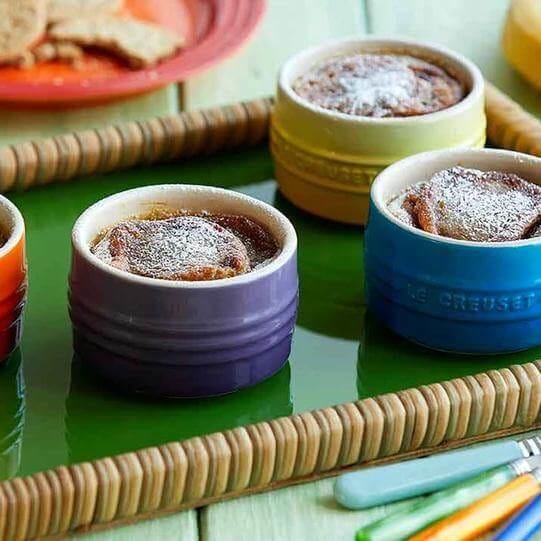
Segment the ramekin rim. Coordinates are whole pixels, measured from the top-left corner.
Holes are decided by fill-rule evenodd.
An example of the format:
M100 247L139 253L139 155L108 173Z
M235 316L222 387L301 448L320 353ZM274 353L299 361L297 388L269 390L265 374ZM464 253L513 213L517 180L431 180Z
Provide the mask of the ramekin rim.
M7 209L13 220L14 226L5 244L0 247L0 259L2 258L14 249L20 241L24 234L25 228L24 219L20 211L17 206L4 196L0 196L0 206Z
M427 151L409 156L398 161L389 166L376 176L372 184L370 192L370 200L384 217L395 225L411 234L436 242L469 248L482 248L491 249L521 247L541 244L541 237L500 242L478 241L461 240L430 233L407 224L393 215L388 208L388 202L383 201L383 194L379 194L380 185L407 164L421 160L429 160L444 154L455 154L460 155L469 154L502 155L539 163L541 169L541 159L531 155L503 149L494 149L454 148Z
M431 41L417 40L405 37L373 36L363 37L351 36L331 40L302 50L289 57L282 66L279 73L278 82L279 88L297 105L323 117L331 119L337 119L354 124L399 125L406 126L413 123L424 123L438 120L446 116L453 116L459 114L483 97L485 84L483 76L479 68L465 56L451 49ZM438 111L420 115L405 117L374 117L350 115L336 111L332 111L313 104L301 97L293 91L291 82L288 77L288 71L294 63L307 56L323 53L328 49L337 47L344 44L374 43L375 42L385 42L398 45L425 48L443 57L449 58L461 65L469 74L472 79L472 87L465 97L454 105Z
M76 252L92 265L104 272L136 284L176 289L211 289L246 284L271 274L286 264L295 253L297 248L297 234L290 220L282 213L269 204L240 192L212 186L193 184L161 184L140 187L127 190L106 197L98 201L86 209L78 218L73 226L71 239L74 252ZM172 190L181 188L186 189L202 189L247 201L255 206L259 206L277 218L284 231L284 244L279 254L266 265L245 274L232 277L205 281L179 281L145 277L118 269L103 262L91 252L90 245L82 239L82 229L86 221L91 219L93 213L107 204L113 204L124 199L127 195L144 192L155 193L161 190Z

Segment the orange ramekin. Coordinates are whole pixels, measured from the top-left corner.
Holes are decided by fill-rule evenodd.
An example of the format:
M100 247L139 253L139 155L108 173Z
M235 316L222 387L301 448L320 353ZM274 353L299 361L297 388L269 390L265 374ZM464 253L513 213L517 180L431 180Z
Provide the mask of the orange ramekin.
M14 349L19 345L22 328L23 310L26 298L27 282L27 274L25 244L25 229L23 217L17 208L7 199L0 195L0 229L7 240L4 245L0 247L0 363L7 358Z

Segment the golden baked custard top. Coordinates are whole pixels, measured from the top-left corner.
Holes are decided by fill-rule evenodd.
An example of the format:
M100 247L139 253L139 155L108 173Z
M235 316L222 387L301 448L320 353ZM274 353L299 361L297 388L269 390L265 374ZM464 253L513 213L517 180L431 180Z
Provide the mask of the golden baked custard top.
M505 172L469 169L458 166L437 172L429 181L416 184L391 199L388 206L391 213L403 222L427 232L454 239L485 242L499 242L525 239L541 236L541 187L514 174Z
M198 214L180 213L176 215L150 216L122 221L98 237L91 248L94 255L104 262L116 268L141 276L170 280L201 281L232 277L250 272L268 263L278 253L278 244L272 235L263 226L244 216L224 214Z
M465 95L465 90L462 84L439 66L413 56L392 54L353 54L353 55L333 57L317 64L293 83L293 90L302 98L315 105L325 109L350 115L382 118L389 117L407 117L428 114L450 107L460 101Z

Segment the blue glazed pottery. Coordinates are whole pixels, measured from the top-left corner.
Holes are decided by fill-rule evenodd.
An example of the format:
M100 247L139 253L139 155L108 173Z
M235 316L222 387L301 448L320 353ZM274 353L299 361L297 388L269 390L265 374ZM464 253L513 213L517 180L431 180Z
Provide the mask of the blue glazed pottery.
M409 340L437 350L476 354L495 354L525 349L541 344L541 238L505 242L489 243L457 240L430 234L401 222L388 211L387 202L412 184L427 180L436 172L457 165L479 169L512 172L532 182L541 183L541 159L508 151L492 150L458 149L424 153L407 158L389 167L376 178L371 189L370 214L365 237L366 289L368 308L388 327Z

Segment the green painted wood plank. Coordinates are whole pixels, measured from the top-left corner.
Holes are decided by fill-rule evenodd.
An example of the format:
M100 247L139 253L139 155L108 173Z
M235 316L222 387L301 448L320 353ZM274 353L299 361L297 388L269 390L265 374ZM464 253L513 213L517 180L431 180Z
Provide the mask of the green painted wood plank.
M379 518L405 504L399 503L363 511L351 511L341 508L333 499L333 479L328 479L316 482L213 505L202 510L200 520L200 541L301 541L305 540L320 541L353 541L355 533L361 526Z
M181 513L157 519L141 522L115 529L78 535L70 537L74 541L167 541L198 541L199 537L198 535L197 514L195 511L187 511Z
M9 144L32 139L36 139L68 132L110 125L132 120L141 120L157 116L172 114L178 111L178 96L177 85L170 85L157 91L118 102L90 107L81 107L62 110L17 110L5 108L0 108L0 145Z
M357 34L363 31L362 0L281 0L269 0L266 14L256 34L241 52L210 71L187 82L184 87L184 104L186 109L192 109L251 99L275 93L276 75L280 66L289 55L308 46L316 44L324 40L346 35Z

